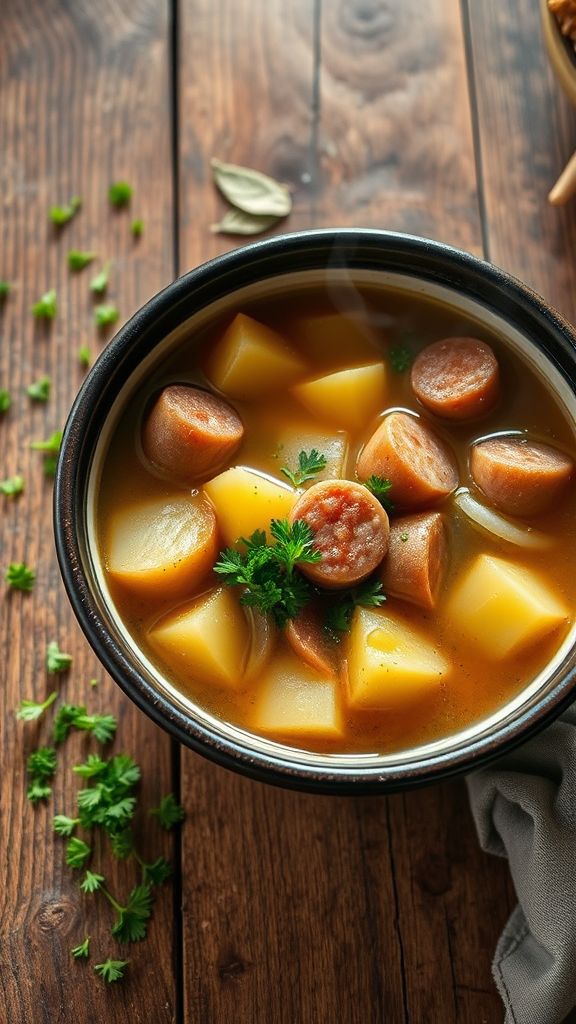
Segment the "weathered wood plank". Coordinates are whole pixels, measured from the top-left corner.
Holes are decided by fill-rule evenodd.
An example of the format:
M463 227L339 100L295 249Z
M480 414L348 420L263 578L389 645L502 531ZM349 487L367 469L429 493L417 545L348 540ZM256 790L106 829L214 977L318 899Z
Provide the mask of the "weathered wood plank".
M169 740L129 703L103 674L74 623L57 571L51 528L51 485L43 479L41 457L29 451L29 441L47 436L62 425L82 377L76 350L85 342L98 352L88 285L90 270L71 276L65 263L68 248L94 249L114 261L109 295L125 318L173 276L167 7L152 0L124 0L96 5L84 0L72 4L59 0L7 0L3 3L0 49L0 276L14 282L14 290L0 313L0 384L12 390L13 407L0 423L0 477L20 471L26 479L26 493L14 503L0 496L1 566L23 559L38 569L34 594L1 593L2 677L0 724L3 774L0 837L0 1019L38 1024L142 1021L167 1022L175 1019L173 900L169 888L160 897L148 941L132 948L120 947L110 938L111 910L102 898L81 896L77 877L64 864L63 842L51 833L52 813L72 811L76 782L70 767L96 745L75 737L63 749L52 802L34 809L25 798L25 754L48 738L46 728L16 723L13 712L22 697L43 698L56 685L68 701L86 702L91 709L117 713L120 721L115 749L131 753L144 764L143 800L151 806L173 786ZM145 235L137 245L130 236L130 212L112 213L107 202L107 185L120 177L134 185L133 214L145 219ZM31 303L51 286L58 290L59 316L48 331L37 328L30 313ZM133 959L125 984L108 987L93 974L92 966L110 955ZM44 663L46 643L54 638L75 657L70 677L47 678ZM48 208L77 194L83 197L82 213L57 236L48 224ZM135 873L108 856L100 863L113 891L125 894ZM53 394L46 406L32 406L22 389L45 372L53 377ZM149 827L142 843L146 852L170 855L172 844ZM93 955L88 964L73 963L69 948L91 935ZM94 691L87 684L92 676L102 681Z
M490 978L492 948L511 902L505 865L483 857L478 850L462 784L456 783L386 800L343 800L286 793L241 780L186 753L183 758L183 794L195 826L183 839L185 1001L187 1020L291 1024L296 1020L385 1021L501 1021L501 1008ZM478 252L482 249L464 51L458 5L434 0L422 19L419 4L336 0L326 3L199 0L182 8L180 134L181 270L231 246L234 240L210 237L207 229L222 207L210 184L209 160L212 155L258 167L294 185L296 205L286 228L356 224L425 233ZM322 58L314 74L314 52Z

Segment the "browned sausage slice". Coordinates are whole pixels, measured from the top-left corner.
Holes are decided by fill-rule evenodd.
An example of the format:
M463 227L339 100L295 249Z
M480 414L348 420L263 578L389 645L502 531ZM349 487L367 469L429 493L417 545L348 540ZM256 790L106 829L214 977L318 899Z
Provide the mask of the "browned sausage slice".
M458 485L458 473L454 455L445 443L420 419L403 412L393 412L386 417L368 441L357 460L357 476L364 481L374 474L392 482L390 497L397 507L415 508L433 504L447 497Z
M426 609L432 609L435 605L442 577L446 567L447 555L446 531L442 514L438 512L412 514L391 522L388 553L383 564L381 577L385 593L395 597L399 597Z
M505 513L522 517L534 515L544 511L553 505L573 474L574 462L568 455L542 442L533 441L519 435L494 437L473 445L470 452L470 469L473 480L495 507Z
M324 676L335 678L337 673L338 661L337 655L339 648L337 643L331 642L324 627L325 615L326 610L320 602L312 602L303 608L295 619L289 620L285 628L285 635L294 652L308 664Z
M492 349L484 342L468 336L441 340L426 347L415 359L411 373L412 386L418 398L427 409L440 417L456 420L476 419L491 410L498 398L499 388L499 367Z
M165 387L157 398L144 423L142 434L142 444L145 455L167 475L184 483L195 483L218 473L232 457L240 445L244 430L242 422L233 408L220 398L193 386L178 384Z
M308 523L314 535L314 544L322 557L318 563L300 565L300 570L318 585L329 588L341 588L353 586L368 577L379 564L387 551L389 530L389 523L387 514L375 497L362 485L346 480L330 480L315 483L298 499L290 515L290 521L303 520Z

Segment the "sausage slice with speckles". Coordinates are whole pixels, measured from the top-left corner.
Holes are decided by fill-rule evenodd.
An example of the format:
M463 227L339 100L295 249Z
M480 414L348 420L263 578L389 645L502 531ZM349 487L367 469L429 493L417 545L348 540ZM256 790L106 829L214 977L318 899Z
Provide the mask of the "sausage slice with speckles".
M183 483L194 484L216 474L225 467L237 450L242 440L244 430L242 422L235 410L222 399L196 387L182 384L166 386L157 397L144 423L142 433L142 447L147 458L167 475Z
M426 512L397 518L391 523L388 553L383 563L381 575L384 591L392 597L398 597L426 609L432 609L435 605L447 561L447 548L446 531L442 514L438 512Z
M490 437L473 445L470 451L470 469L473 480L495 507L506 514L524 517L538 514L553 506L574 473L574 462L567 454L547 444L519 435Z
M367 578L382 560L388 548L389 522L387 514L375 497L361 484L346 480L330 480L315 483L298 499L291 513L290 521L303 520L308 523L314 535L314 545L322 556L321 561L311 564L302 564L299 569L315 583L326 588L343 588L352 586Z
M435 342L421 351L414 362L411 373L411 381L414 392L426 409L440 417L453 420L465 420L478 418L491 410L496 403L499 393L499 366L491 347L481 340L469 337L454 337Z
M419 508L434 504L447 497L458 486L458 471L454 455L445 442L421 419L404 412L393 412L385 418L365 445L357 461L357 477L363 481L374 475L390 480L392 485L390 497L396 507Z

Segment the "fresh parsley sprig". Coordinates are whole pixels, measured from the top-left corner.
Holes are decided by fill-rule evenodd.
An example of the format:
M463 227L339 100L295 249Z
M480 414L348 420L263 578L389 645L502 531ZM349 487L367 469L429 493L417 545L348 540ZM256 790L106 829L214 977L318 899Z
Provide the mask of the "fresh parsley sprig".
M326 467L326 457L313 448L309 453L304 450L300 451L298 458L298 467L294 472L287 467L281 467L281 473L288 478L295 488L299 487L306 482L312 479Z
M349 631L354 610L357 606L368 607L380 607L386 599L381 581L369 580L354 587L340 593L338 600L329 608L325 621L325 631L334 639L338 639L345 633Z
M89 715L84 705L63 704L59 709L55 717L53 725L53 740L58 745L64 741L72 728L84 731L91 732L100 743L105 744L113 738L117 727L117 721L114 716L97 714Z
M52 790L49 782L55 774L57 763L56 749L44 746L30 753L27 762L27 773L30 780L26 796L33 803L51 796Z
M57 691L53 691L43 702L39 702L29 699L22 699L19 707L16 712L16 717L20 720L29 722L38 720L57 698Z
M12 498L16 497L22 493L24 489L24 480L22 476L18 475L15 475L0 482L0 492L6 496Z
M46 376L43 376L31 384L26 388L26 392L32 401L41 402L47 402L50 395L52 381L50 377Z
M26 592L32 591L35 581L36 575L35 571L27 566L23 561L22 563L10 563L5 574L5 581L10 588Z
M263 613L270 612L280 628L290 619L294 619L310 598L310 588L306 580L295 569L299 563L315 563L321 560L321 554L313 547L313 533L308 524L300 519L291 525L285 520L271 520L270 530L274 543L268 544L265 532L257 529L249 539L240 538L246 549L244 553L232 548L224 549L213 570L223 578L225 584L245 588L239 600L244 605L256 607Z
M399 344L393 346L389 349L388 356L390 364L394 372L399 374L407 371L410 367L413 361L413 352L405 345Z
M75 959L88 958L89 956L90 938L91 937L87 936L82 943L75 947L70 950L71 954Z
M56 205L51 207L49 213L49 218L56 227L61 227L70 221L74 217L81 207L82 201L79 197L75 196L70 199L69 203L61 206Z
M162 798L158 807L150 809L148 813L157 817L159 823L164 830L171 830L177 824L183 820L184 814L184 808L178 804L173 794L171 793Z
M57 641L52 641L48 643L46 651L46 666L48 674L56 674L65 672L72 666L72 656L60 650Z
M376 475L372 475L364 482L364 486L378 499L387 512L392 512L395 508L388 496L393 486L391 481Z
M67 258L69 269L73 272L78 272L82 270L96 259L97 253L90 251L84 251L73 249L68 252Z
M125 969L129 964L131 960L114 960L109 958L103 963L95 965L94 970L97 973L108 983L115 982L123 978Z
M32 313L36 319L48 321L53 320L57 314L57 294L55 289L51 289L42 295L38 301L32 305Z

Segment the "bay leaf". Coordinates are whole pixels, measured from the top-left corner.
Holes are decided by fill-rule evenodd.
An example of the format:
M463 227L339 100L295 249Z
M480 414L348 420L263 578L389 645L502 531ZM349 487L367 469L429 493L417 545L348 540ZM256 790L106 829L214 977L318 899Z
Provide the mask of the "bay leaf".
M219 223L211 225L210 230L215 233L250 236L261 233L276 225L281 218L277 216L267 216L250 214L236 208L230 208L224 215Z
M291 196L287 187L268 176L256 170L232 164L226 164L214 158L211 161L212 171L215 183L227 200L234 206L245 213L260 216L284 217L290 213L292 206Z

